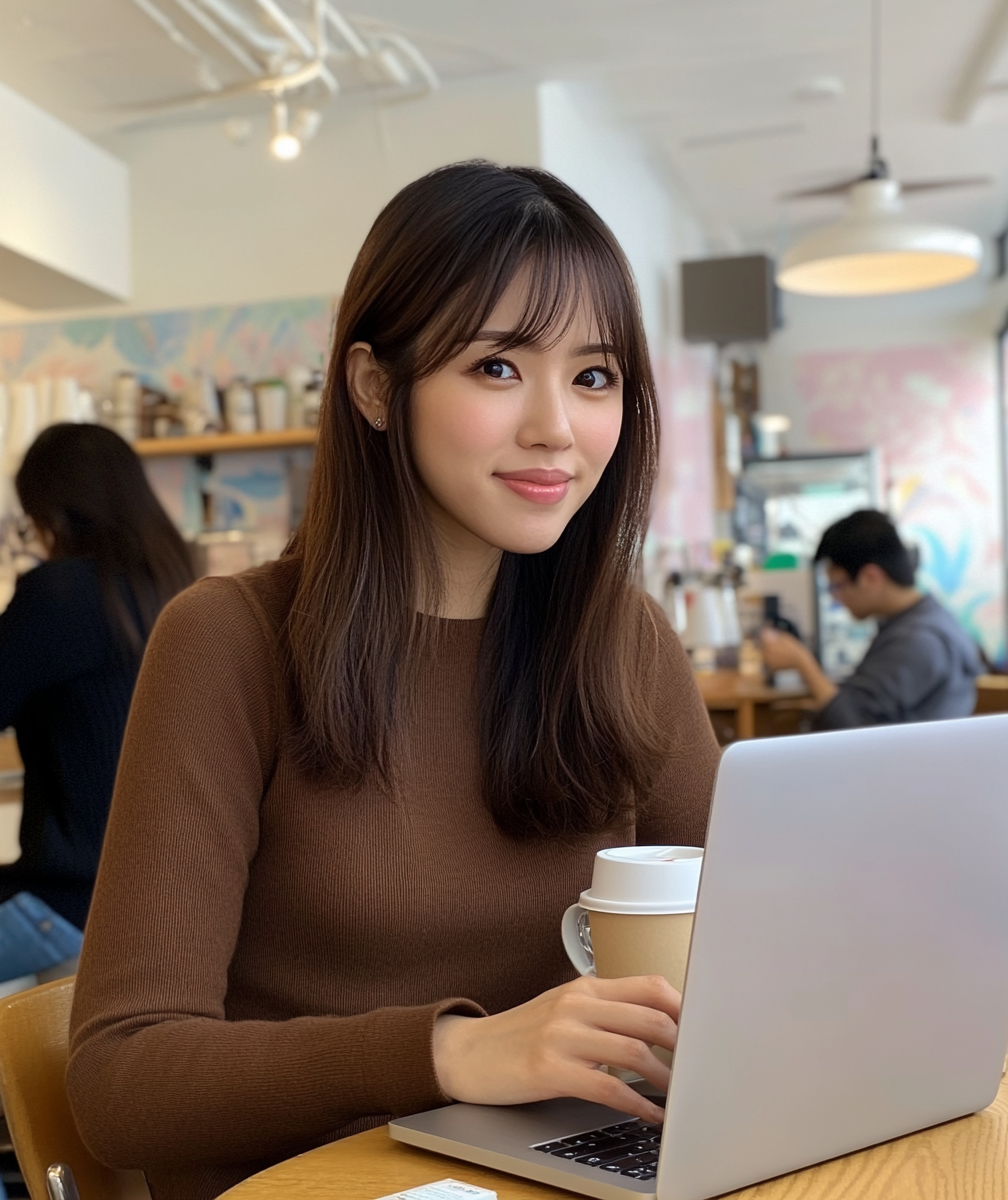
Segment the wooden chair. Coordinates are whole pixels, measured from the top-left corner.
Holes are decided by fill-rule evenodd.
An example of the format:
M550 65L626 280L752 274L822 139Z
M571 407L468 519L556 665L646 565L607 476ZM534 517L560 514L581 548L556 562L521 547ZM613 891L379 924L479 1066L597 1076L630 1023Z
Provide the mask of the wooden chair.
M83 1145L71 1113L64 1080L68 1056L68 1031L74 984L73 978L58 980L0 1000L0 1091L11 1139L32 1200L47 1200L47 1168L56 1163L68 1164L82 1200L150 1200L141 1172L117 1172L99 1163Z

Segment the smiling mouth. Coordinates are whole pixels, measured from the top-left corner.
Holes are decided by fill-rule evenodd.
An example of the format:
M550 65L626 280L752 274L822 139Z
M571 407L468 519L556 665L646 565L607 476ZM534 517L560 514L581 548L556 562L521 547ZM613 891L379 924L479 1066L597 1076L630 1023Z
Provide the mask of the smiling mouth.
M564 499L568 491L573 476L563 470L555 469L532 468L524 470L496 473L496 477L508 488L518 495L532 502L542 504L554 504Z

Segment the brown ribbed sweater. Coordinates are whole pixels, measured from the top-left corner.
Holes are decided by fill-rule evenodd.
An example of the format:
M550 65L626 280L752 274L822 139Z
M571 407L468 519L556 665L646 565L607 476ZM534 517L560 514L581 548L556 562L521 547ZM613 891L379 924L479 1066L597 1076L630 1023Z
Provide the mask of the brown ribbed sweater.
M292 594L297 564L287 560L229 579L205 579L168 605L151 637L132 706L81 963L71 1024L70 1097L84 1140L108 1164L145 1170L155 1200L207 1200L263 1166L385 1119L446 1103L432 1067L433 1020L442 1012L503 1011L573 977L560 940L561 913L589 883L596 850L627 843L702 844L718 754L707 716L678 642L659 613L643 623L658 709L669 734L669 759L654 800L645 812L594 835L568 840L513 841L498 830L480 800L474 689L481 621L445 621L441 643L422 673L420 697L403 742L396 795L372 788L345 794L297 769L288 747L278 633Z

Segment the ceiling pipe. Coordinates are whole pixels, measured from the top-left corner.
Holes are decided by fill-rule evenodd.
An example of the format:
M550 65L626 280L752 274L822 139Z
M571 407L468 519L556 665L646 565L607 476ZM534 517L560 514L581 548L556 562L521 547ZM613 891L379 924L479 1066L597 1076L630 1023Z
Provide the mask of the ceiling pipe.
M948 108L947 118L952 122L961 123L968 121L980 100L988 90L1001 90L989 88L989 75L1008 38L1008 0L998 0L974 48Z
M223 88L212 94L199 94L132 108L133 116L126 124L134 124L149 118L193 109L226 100L259 94L263 94L279 98L289 91L297 90L320 78L325 65L318 60L313 60L291 73L267 76L245 83Z
M300 53L307 56L313 56L319 67L315 77L319 78L326 86L332 95L339 91L339 84L324 62L324 46L316 47L300 28L279 5L275 0L253 0L256 5L264 12L285 35Z
M175 4L231 55L245 70L254 75L260 75L264 72L262 65L249 55L243 47L239 45L201 8L191 0L174 0Z
M262 10L296 50L303 55L311 55L315 54L315 48L308 37L280 6L275 0L252 0Z
M321 10L325 18L332 26L354 54L360 58L368 58L372 53L370 48L353 27L338 11L329 4L327 0L322 0Z
M405 37L393 31L382 30L373 35L399 50L415 69L425 83L427 92L440 90L441 81L431 64L415 44ZM373 57L374 51L346 18L326 0L314 0L314 7L320 8L324 17L357 58L366 59ZM313 0L302 0L306 4L312 4Z
M360 60L372 60L381 54L380 46L384 43L400 54L421 79L422 90L412 90L403 98L411 98L440 89L441 81L431 64L411 40L390 29L375 29L368 41L326 0L302 0L313 10L315 45L275 0L252 0L290 40L284 41L266 34L231 6L228 0L174 0L177 4L232 54L238 50L238 61L257 77L252 80L223 88L219 86L210 94L202 93L130 108L133 116L123 124L132 125L156 117L206 106L209 102L262 94L279 99L318 80L334 95L339 91L339 83L325 63L331 49L326 45L325 28L327 22ZM218 20L249 45L275 60L292 46L300 55L311 56L308 62L289 64L293 69L272 70L269 74L211 18L201 12L202 20L192 11L198 7L210 10ZM149 14L170 37L184 46L209 68L207 59L150 0L134 0L135 4Z
M268 58L275 58L289 50L289 41L265 33L252 21L243 14L235 10L228 0L197 0L201 7L210 13L255 51Z

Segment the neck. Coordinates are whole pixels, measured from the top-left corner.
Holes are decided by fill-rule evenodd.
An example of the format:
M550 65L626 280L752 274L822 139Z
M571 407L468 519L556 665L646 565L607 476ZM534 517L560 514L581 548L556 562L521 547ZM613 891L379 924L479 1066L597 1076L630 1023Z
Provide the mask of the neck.
M491 592L493 588L500 559L500 551L496 551L492 562L475 563L442 562L444 574L445 591L439 613L442 617L461 620L482 618L486 613Z
M452 521L444 519L441 513L434 511L432 515L443 579L443 593L437 615L444 618L467 620L485 616L501 558L501 551Z
M876 615L882 617L893 617L913 607L924 595L919 590L912 586L907 587L894 584L881 597L876 610Z

